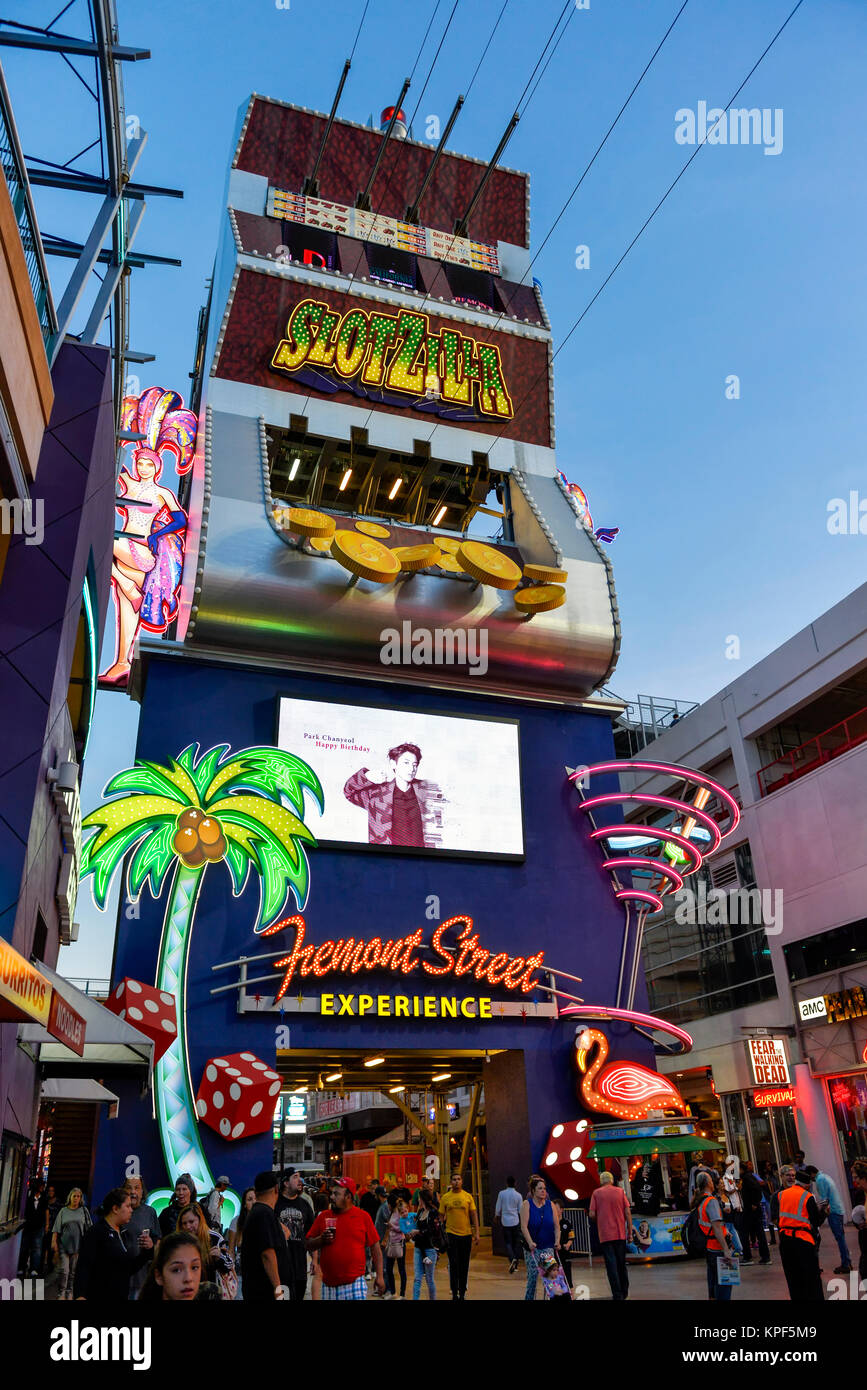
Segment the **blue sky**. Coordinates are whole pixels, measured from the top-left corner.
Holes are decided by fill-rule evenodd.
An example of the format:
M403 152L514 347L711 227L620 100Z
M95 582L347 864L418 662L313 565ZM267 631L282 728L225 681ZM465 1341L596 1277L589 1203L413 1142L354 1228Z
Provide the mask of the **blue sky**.
M557 359L555 381L558 465L588 493L595 522L623 528L611 549L623 625L623 655L610 685L626 698L642 692L700 700L721 687L863 581L867 537L827 532L828 501L867 488L864 463L865 361L863 75L867 62L867 15L861 0L807 0L738 99L738 105L782 110L783 149L775 156L752 144L705 147ZM269 0L189 5L118 0L121 42L151 48L152 59L125 67L126 108L150 133L137 178L184 188L185 200L151 199L139 234L138 249L182 256L184 268L136 270L131 283L132 347L157 353L141 380L188 390L197 316L210 270L236 111L252 90L327 111L362 12L362 0L293 0L286 10ZM674 139L678 109L725 105L793 5L793 0L692 0L536 265L558 345L691 152ZM598 142L679 7L680 0L594 0L576 12L503 160L531 173L532 245L538 246ZM452 148L484 159L492 153L560 8L562 0L512 0L449 143ZM61 161L92 139L90 98L58 58L2 52L25 150ZM435 4L371 0L340 114L361 121L392 102L411 66ZM445 120L459 91L465 90L503 0L462 0L416 117L417 136L431 113ZM100 695L83 791L89 809L112 771L131 756L137 710L122 695ZM81 905L82 941L62 962L70 974L107 973L113 920ZM85 209L38 191L42 228L72 237L85 230ZM452 3L442 0L405 106L412 112ZM29 23L53 17L51 4L28 0L5 5L5 15ZM576 269L575 247L590 246L590 269ZM56 27L74 33L80 0ZM726 377L740 378L740 399L726 399ZM730 636L740 639L740 660L726 659ZM59 290L71 263L54 261Z

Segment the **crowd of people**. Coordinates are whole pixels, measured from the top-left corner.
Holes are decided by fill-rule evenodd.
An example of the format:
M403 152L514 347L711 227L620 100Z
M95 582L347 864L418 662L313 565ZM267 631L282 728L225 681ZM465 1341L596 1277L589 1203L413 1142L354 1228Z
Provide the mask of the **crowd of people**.
M239 1213L229 1222L222 1218L229 1178L222 1175L209 1193L200 1197L190 1174L179 1175L170 1202L158 1213L147 1203L144 1179L134 1176L110 1191L92 1215L81 1189L73 1186L62 1203L53 1185L34 1184L27 1200L19 1271L43 1276L55 1266L57 1299L115 1303L131 1300L270 1301L407 1299L411 1255L412 1299L437 1299L436 1268L446 1257L452 1301L466 1300L471 1256L480 1244L479 1218L473 1198L456 1171L444 1193L428 1178L413 1192L398 1184L387 1190L371 1177L360 1194L351 1177L321 1177L317 1185L306 1187L301 1174L290 1168L285 1173L261 1172L243 1193ZM819 1253L825 1223L840 1255L834 1274L847 1275L852 1268L844 1230L846 1210L834 1180L798 1154L777 1172L767 1163L758 1174L747 1159L737 1169L707 1166L698 1154L684 1183L705 1256L708 1299L722 1302L732 1296L727 1267L771 1263L769 1240L777 1245L791 1300L823 1299ZM496 1200L494 1220L500 1227L511 1276L523 1260L526 1273L525 1300L535 1300L541 1277L547 1297L570 1297L575 1235L568 1210L550 1193L544 1177L533 1174L523 1196L511 1175ZM604 1261L613 1300L629 1297L628 1254L633 1233L633 1212L617 1173L603 1172L589 1203L589 1219ZM858 1278L867 1278L867 1160L858 1160L850 1168L856 1203L850 1215L859 1240Z
M706 1243L707 1298L714 1301L730 1301L740 1273L730 1281L727 1271L754 1263L754 1244L761 1265L772 1262L765 1226L776 1240L791 1301L822 1301L824 1297L820 1260L821 1228L825 1223L837 1247L839 1262L833 1274L848 1277L853 1267L845 1236L846 1207L834 1179L807 1161L803 1150L798 1150L793 1160L777 1169L767 1162L758 1174L749 1159L740 1164L739 1179L729 1169L723 1173L696 1162L690 1175L690 1210L696 1212L698 1227ZM867 1160L855 1160L849 1173L856 1198L850 1217L857 1231L859 1246L858 1280L867 1278L867 1222L864 1215L867 1196Z

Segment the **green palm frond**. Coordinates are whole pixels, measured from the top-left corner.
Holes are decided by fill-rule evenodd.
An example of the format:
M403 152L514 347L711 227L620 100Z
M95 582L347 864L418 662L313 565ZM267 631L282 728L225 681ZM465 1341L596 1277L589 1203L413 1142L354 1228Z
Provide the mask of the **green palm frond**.
M281 795L286 797L299 814L303 814L305 788L313 794L321 810L323 806L323 792L319 779L307 763L290 753L274 748L259 747L246 750L219 769L207 789L204 798L209 810L211 800L221 791L224 796L229 792L244 790L278 801Z
M233 893L235 897L239 896L245 887L254 858L254 851L252 843L249 851L232 837L237 827L224 826L227 843L225 859L230 871L233 883Z
M99 908L104 909L112 877L118 865L126 854L150 829L150 821L135 823L118 832L98 851L93 850L98 836L94 837L83 846L80 873L80 881L88 874L93 875L93 896Z
M315 838L302 821L281 804L256 796L232 795L207 808L221 821L228 842L237 846L242 853L257 864L261 879L260 911L254 931L258 932L282 910L291 891L300 906L305 903L309 884L309 868L302 840L315 845Z
M178 799L179 785L173 780L169 770L147 761L139 761L131 768L127 768L112 778L105 788L104 795L109 796L119 792L128 792L134 795L166 796L173 799ZM198 798L194 796L192 800L184 794L183 799L184 805L197 804Z
M211 749L196 763L196 756L199 746L194 744L187 747L178 757L177 764L189 774L195 784L200 801L205 801L205 790L213 777L215 769L220 760L229 749L227 744L219 745Z
M82 830L100 826L99 833L89 845L91 860L100 854L114 837L137 823L144 832L154 820L161 820L166 817L176 818L186 809L187 803L164 797L149 795L131 795L105 804L89 814L82 821Z
M137 899L145 882L149 882L151 894L155 899L159 897L164 879L175 858L175 853L172 842L175 831L175 819L166 819L161 824L153 822L148 826L153 831L140 845L133 858L128 871L128 890L130 898Z

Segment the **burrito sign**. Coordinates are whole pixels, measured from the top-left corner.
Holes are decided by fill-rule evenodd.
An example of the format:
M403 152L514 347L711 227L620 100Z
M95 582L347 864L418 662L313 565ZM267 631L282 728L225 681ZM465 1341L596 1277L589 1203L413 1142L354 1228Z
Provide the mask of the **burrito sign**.
M302 300L290 314L284 338L278 344L271 363L273 369L290 374L315 370L344 382L356 380L366 395L393 391L400 397L437 400L493 419L512 420L515 410L506 386L499 347L446 328L433 332L428 314L406 310L393 314L354 308L341 315L328 303L310 298Z

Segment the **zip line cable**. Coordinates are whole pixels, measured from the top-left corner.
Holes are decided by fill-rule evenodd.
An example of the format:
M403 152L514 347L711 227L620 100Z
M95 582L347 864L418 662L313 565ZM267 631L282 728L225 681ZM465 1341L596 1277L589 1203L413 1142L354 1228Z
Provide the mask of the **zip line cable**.
M350 55L350 64L354 57L356 49L371 0L366 0Z
M573 324L569 331L550 357L552 363L569 341L587 314L652 221L706 143L710 134L716 129L754 73L774 46L805 0L798 0L795 5L751 68L728 102L721 115L703 138L639 229L613 267ZM520 410L530 397L539 383L548 377L547 366L534 380L514 410L512 421L516 418ZM504 437L502 429L494 439L487 453Z
M527 276L564 215L631 101L656 58L673 30L690 0L684 0L678 11L641 73L569 195L531 260L519 283L523 285ZM492 329L496 330L504 320L507 314L503 310L492 325ZM436 421L427 442L431 442L436 429L441 425Z

